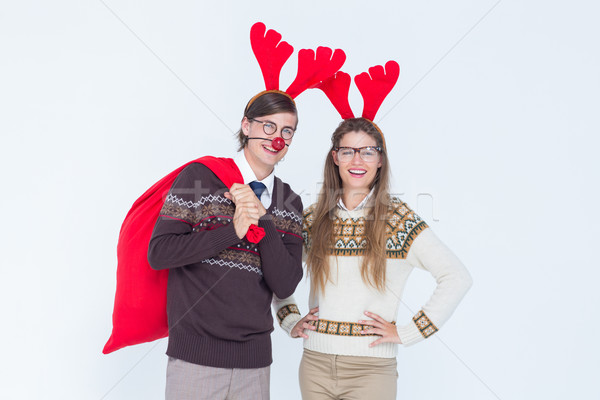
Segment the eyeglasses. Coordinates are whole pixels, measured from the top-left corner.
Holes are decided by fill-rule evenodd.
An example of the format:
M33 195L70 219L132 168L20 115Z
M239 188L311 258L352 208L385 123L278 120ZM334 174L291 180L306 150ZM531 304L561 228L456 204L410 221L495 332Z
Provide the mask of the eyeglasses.
M272 122L268 121L261 121L253 118L249 118L250 121L261 123L263 124L263 129L264 133L268 135L272 135L277 132L278 129L276 124ZM285 127L281 129L281 137L285 140L293 139L292 138L295 132L295 130L289 127Z
M347 162L351 161L354 157L355 153L358 152L362 160L366 162L374 162L378 161L382 150L381 147L369 146L359 148L347 147L334 147L334 151L337 151L338 160L342 162Z

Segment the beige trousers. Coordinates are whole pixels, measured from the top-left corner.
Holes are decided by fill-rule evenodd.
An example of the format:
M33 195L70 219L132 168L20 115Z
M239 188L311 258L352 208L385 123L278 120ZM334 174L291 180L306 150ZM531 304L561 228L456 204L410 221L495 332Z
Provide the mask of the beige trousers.
M245 400L250 399L269 400L270 367L243 369L216 368L194 364L175 358L169 357L167 369L166 400Z
M305 349L300 365L299 372L300 387L303 400L361 400L370 399L391 400L396 399L398 373L396 369L397 365L395 358L385 358L350 356L337 355L321 353Z

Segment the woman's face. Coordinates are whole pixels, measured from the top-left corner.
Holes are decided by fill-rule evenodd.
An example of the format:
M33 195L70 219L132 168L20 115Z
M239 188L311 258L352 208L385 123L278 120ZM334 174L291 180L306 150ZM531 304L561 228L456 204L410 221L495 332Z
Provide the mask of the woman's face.
M242 121L242 131L250 139L246 146L245 153L251 166L257 166L260 168L272 168L284 157L288 150L288 146L285 146L281 151L276 151L272 146L271 140L282 136L282 129L286 128L295 130L297 123L297 118L295 114L291 113L279 113L258 117L250 120L246 118ZM264 123L276 125L277 131L273 134L267 135L264 130ZM287 145L291 144L292 138L284 141Z
M344 189L358 189L368 191L375 178L377 171L381 166L381 157L379 154L373 161L365 161L360 155L358 151L355 151L351 160L340 160L338 151L333 150L332 155L335 163L339 168L339 172ZM363 131L352 131L343 135L338 146L341 148L345 147L350 148L377 147L377 143L375 139L367 134ZM349 150L345 152L349 155Z

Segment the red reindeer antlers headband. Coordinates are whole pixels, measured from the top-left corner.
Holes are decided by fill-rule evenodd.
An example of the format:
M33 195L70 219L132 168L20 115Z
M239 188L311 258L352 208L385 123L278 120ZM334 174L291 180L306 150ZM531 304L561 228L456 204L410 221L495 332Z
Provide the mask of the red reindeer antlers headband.
M355 83L363 98L364 102L362 117L374 121L375 116L383 101L391 91L395 85L398 79L400 69L398 63L394 61L388 61L385 66L386 71L379 65L369 68L368 73L364 72L355 77Z
M385 65L385 72L383 66L378 65L370 68L368 72L364 72L356 76L354 80L363 98L364 102L362 117L372 122L375 127L381 132L374 122L375 116L385 98L391 91L398 80L400 67L396 61L388 61ZM333 76L317 85L327 96L331 102L343 119L355 118L354 114L351 109L348 101L348 97L351 80L350 75L344 72L340 71Z
M279 77L282 68L293 52L293 47L285 41L281 41L282 35L271 29L267 31L264 23L258 22L252 26L250 34L251 45L262 72L266 90L258 94L251 99L247 107L258 97L265 93L275 91L285 94L293 99L307 89L317 87L319 83L334 75L345 62L346 54L340 49L332 50L326 47L318 47L316 52L312 50L303 49L298 52L298 71L295 79L285 91L279 91Z

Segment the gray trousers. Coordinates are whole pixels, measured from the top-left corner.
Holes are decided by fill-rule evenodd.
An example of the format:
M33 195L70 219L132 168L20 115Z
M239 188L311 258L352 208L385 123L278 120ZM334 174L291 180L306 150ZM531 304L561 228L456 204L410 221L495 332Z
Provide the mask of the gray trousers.
M167 369L166 392L166 400L242 400L250 399L269 400L270 367L245 369L216 368L194 364L175 358L169 357Z

